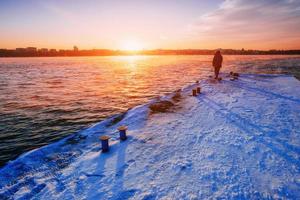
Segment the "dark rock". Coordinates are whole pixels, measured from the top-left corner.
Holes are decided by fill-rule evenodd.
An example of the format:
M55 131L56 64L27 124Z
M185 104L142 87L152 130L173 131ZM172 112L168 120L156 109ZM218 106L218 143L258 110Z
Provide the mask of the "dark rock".
M169 108L170 109L173 105L174 107L174 103L170 102L172 101L163 100L163 101L156 102L150 105L149 108L152 110L150 111L157 112L167 112Z
M177 102L180 101L181 97L182 97L180 92L176 92L172 98L172 100Z
M119 114L118 114L112 117L112 118L106 125L106 127L109 127L114 125L121 121L126 116L127 112Z

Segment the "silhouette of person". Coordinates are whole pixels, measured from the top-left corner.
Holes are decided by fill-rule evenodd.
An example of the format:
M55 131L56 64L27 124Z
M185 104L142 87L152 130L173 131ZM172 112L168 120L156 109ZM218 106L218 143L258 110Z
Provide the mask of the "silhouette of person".
M217 76L219 76L219 72L222 66L223 57L222 56L220 50L217 50L214 56L212 64L214 68L215 74L215 79L216 79L220 78Z

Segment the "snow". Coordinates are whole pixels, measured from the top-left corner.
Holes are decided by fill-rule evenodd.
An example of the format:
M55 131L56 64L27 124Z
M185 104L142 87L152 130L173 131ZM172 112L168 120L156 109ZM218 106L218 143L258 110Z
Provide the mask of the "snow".
M182 97L168 112L160 113L151 113L148 106L159 100L153 100L147 104L130 109L124 116L117 116L120 121L113 125L114 118L108 119L58 142L27 153L0 169L0 199L188 199L300 199L300 82L291 76L283 75L259 75L243 74L237 81L231 81L225 76L221 82L215 82L211 80L202 80L199 84L202 88L202 93L196 97L191 96L191 91L197 84L185 87L181 93ZM110 143L110 151L106 153L101 153L101 144L98 138L104 134L111 136ZM121 125L128 126L128 140L121 142L118 138L117 127ZM170 100L173 94L161 98L161 100Z

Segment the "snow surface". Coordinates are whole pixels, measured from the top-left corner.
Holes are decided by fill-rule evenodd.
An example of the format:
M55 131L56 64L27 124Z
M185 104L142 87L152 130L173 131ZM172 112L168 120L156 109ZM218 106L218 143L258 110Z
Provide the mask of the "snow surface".
M196 97L189 96L194 85L182 89L182 97L169 112L151 114L147 107L156 100L130 110L123 116L116 117L123 120L113 125L114 118L108 119L76 134L58 142L27 153L0 169L0 199L145 199L237 199L300 199L300 82L291 76L281 75L249 75L244 74L236 81L230 81L228 77L219 83L208 80L200 81L203 93ZM111 148L109 153L101 153L101 146L98 137L104 134L112 136L110 142ZM127 125L129 128L127 141L119 142L116 128L121 125ZM170 99L175 94L171 94L161 99Z

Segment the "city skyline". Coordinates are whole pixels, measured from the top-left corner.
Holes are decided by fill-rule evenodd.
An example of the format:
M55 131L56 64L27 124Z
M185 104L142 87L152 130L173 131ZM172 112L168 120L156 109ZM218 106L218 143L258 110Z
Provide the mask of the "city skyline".
M228 49L257 49L261 50L276 49L300 49L300 2L292 0L266 0L262 1L228 0L198 1L194 0L182 1L156 1L139 1L135 0L129 1L103 1L99 0L87 1L50 0L42 1L34 0L22 1L10 0L12 1L2 0L0 4L1 31L0 48L12 49L31 46L41 48L70 49L75 43L82 49L111 49L118 50L165 49L215 49L219 48Z
M216 53L216 49L170 49L136 50L123 50L101 49L86 49L80 50L77 46L73 46L73 49L55 49L41 48L31 47L11 49L0 49L0 57L51 57L74 56L119 56L152 55L212 55ZM221 49L222 54L227 55L300 55L300 50L260 50L246 49Z

